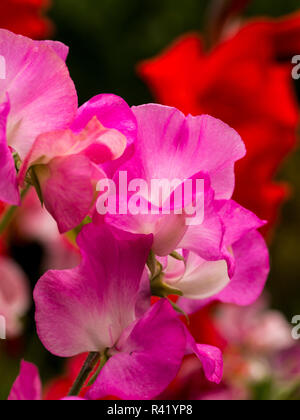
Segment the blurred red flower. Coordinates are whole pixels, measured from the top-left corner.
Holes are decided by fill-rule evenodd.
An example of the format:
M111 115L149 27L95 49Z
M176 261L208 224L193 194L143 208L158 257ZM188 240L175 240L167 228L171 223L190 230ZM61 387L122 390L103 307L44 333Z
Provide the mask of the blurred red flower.
M78 375L88 355L89 354L82 354L67 360L66 365L65 373L60 377L54 379L47 384L44 394L44 399L52 401L64 399L68 394ZM84 398L86 393L89 388L87 384L81 391L79 397ZM99 365L97 365L94 370L90 375L88 380L91 380L93 376L96 372ZM120 399L112 396L108 396L105 400L118 400Z
M68 394L80 371L87 357L87 354L83 354L76 357L67 360L66 365L66 370L64 374L60 377L56 378L46 385L46 389L44 395L44 400L59 400L65 398ZM83 398L86 392L86 389L83 389L80 395Z
M291 57L300 53L300 13L281 20L266 20L262 19L250 22L221 42L209 52L205 51L201 37L196 34L186 35L160 56L142 63L139 67L139 73L149 86L157 100L164 104L177 107L185 113L196 115L206 113L222 119L237 130L247 145L247 157L237 164L237 181L235 198L242 204L270 222L263 233L267 234L273 228L278 218L280 207L289 193L286 185L275 182L274 178L287 155L292 151L297 141L296 131L299 120L299 109L291 75Z
M0 5L0 27L7 29L13 32L27 36L34 39L42 39L48 37L51 31L51 22L43 16L43 11L49 7L50 0L1 0Z

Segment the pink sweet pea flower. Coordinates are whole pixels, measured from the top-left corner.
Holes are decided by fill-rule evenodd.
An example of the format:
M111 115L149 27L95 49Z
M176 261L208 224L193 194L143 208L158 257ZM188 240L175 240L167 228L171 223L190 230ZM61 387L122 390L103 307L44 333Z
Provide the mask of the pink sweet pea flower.
M194 292L194 296L188 295L180 299L180 307L188 313L192 313L215 300L227 303L231 303L242 306L247 306L253 304L261 294L265 286L270 270L269 252L266 244L262 236L257 230L265 224L251 212L245 209L232 200L218 202L218 211L224 227L224 233L222 250L224 258L222 266L220 261L212 262L208 265L197 258L188 254L187 261L187 272L181 281L185 283L185 287L191 287L190 291ZM223 264L227 261L227 271ZM200 280L197 287L197 275ZM203 290L203 296L198 294ZM200 300L190 300L191 298Z
M84 129L93 117L96 117L102 123L104 127L117 130L127 138L128 144L132 144L135 140L136 136L136 119L127 103L121 98L112 94L101 94L92 98L79 108L76 117L71 126L72 131L77 134Z
M263 356L268 357L275 353L292 348L295 343L291 334L291 326L280 312L268 308L268 300L263 297L256 302L255 304L243 309L232 305L221 305L216 313L215 321L218 328L232 347L247 349L247 352L258 357Z
M164 106L151 104L132 108L137 120L138 128L137 139L134 145L134 153L131 159L119 167L114 179L118 183L120 172L127 173L128 183L136 179L144 180L150 188L152 180L180 180L183 186L186 180L203 180L205 185L205 203L204 220L194 241L205 254L210 254L212 258L219 254L222 240L222 225L213 208L213 200L231 199L234 188L234 163L245 155L245 147L238 134L228 126L220 121L208 116L194 117L190 116L186 117L178 110ZM187 224L188 215L184 203L176 203L176 210L182 210L182 214L141 214L136 215L128 214L115 214L111 212L106 215L106 222L120 228L135 233L154 234L153 251L160 256L166 256L175 249L179 247L187 232ZM147 208L154 205L160 210L164 209L165 203L157 201L152 190L150 197L140 191L141 201L145 201ZM187 205L192 204L198 193L193 191ZM170 192L173 198L177 187ZM121 202L125 197L120 197Z
M20 197L19 193L14 160L11 151L6 142L6 130L7 120L10 109L9 103L6 102L0 105L0 168L1 172L0 181L0 192L1 200L8 203L13 204L20 204Z
M212 261L207 261L192 251L176 250L177 254L181 256L183 260L175 259L172 255L159 260L163 263L163 279L164 283L175 289L179 290L185 298L194 300L207 299L217 294L227 286L230 281L226 260Z
M96 185L100 179L106 178L106 163L112 161L116 168L122 162L124 150L134 141L136 134L136 120L130 108L124 100L114 95L105 94L94 97L80 108L69 129L40 134L37 138L25 159L18 175L18 182L22 185L29 168L33 169L38 182L38 188L46 208L56 221L62 234L78 226L88 215L92 213L97 196L96 191Z
M11 339L19 336L22 330L21 318L24 316L29 309L30 305L30 295L28 281L24 273L15 262L5 257L0 257L0 315L4 317L6 329L6 337Z
M74 119L77 111L77 96L75 88L68 71L65 61L69 49L61 43L50 41L34 41L28 38L14 34L1 28L0 33L1 76L0 81L0 142L1 154L0 169L1 173L0 192L0 199L10 204L18 205L20 200L14 161L11 155L11 151L16 152L22 161L31 148L37 136L44 132L67 128Z
M203 223L189 224L189 217L182 206L182 214L162 214L164 203L153 202L161 212L157 214L144 214L142 209L138 214L113 214L109 208L104 220L108 224L133 233L153 234L154 238L152 249L157 256L164 257L163 265L165 269L162 280L182 293L186 298L197 300L202 299L204 305L212 298L244 305L253 303L261 293L265 284L269 270L268 250L264 241L257 230L266 224L250 212L231 200L234 188L234 163L245 155L245 148L243 142L235 131L220 121L208 116L197 117L185 116L176 109L158 105L145 105L133 109L138 125L138 131L134 155L119 167L113 179L118 183L121 173L126 173L128 182L137 179L142 179L150 186L152 179L183 180L181 181L203 179ZM166 262L165 257L177 249L186 261L177 262L170 258ZM141 202L148 210L150 206L142 189L139 195ZM182 299L181 304L194 305L197 310L200 302L189 303ZM104 219L95 214L95 221L102 223ZM197 193L192 192L191 201L197 200ZM118 205L123 205L124 197L120 197ZM127 205L133 197L128 193ZM147 195L150 202L154 197ZM176 195L176 189L171 194Z
M78 237L78 244L81 250L82 262L80 266L72 270L47 272L39 281L34 292L36 307L36 319L38 334L45 347L54 354L61 357L70 357L87 352L105 353L109 358L88 394L89 399L98 399L111 394L126 399L150 399L161 393L176 375L186 352L196 352L210 381L220 382L222 374L222 358L220 350L213 347L197 345L190 336L169 303L165 299L150 307L150 301L142 292L149 281L145 265L153 240L152 235L136 235L102 226L86 225Z
M22 183L29 168L33 168L35 172L46 208L57 222L60 232L64 233L79 225L88 214L95 200L97 182L106 176L99 166L109 160L117 159L122 156L127 144L126 137L117 130L104 128L95 116L80 133L76 134L69 129L42 134L37 138L25 160L19 174L19 179Z
M49 41L39 42L1 30L0 35L1 72L5 77L0 79L0 149L1 153L0 166L1 175L0 188L0 199L10 204L20 205L19 185L23 183L28 170L34 165L39 186L35 185L39 193L43 194L45 205L57 222L61 233L74 228L87 216L95 198L95 185L105 175L98 165L114 159L118 162L125 149L126 141L131 144L135 138L136 122L134 115L126 103L114 95L100 95L93 98L77 110L77 98L76 91L65 64L68 48L61 43ZM22 162L21 172L17 178L12 151L17 153L18 166Z
M161 260L163 271L162 277L164 282L173 288L181 291L184 297L180 301L180 305L189 313L194 311L213 300L217 300L234 303L240 305L248 305L254 302L260 295L265 285L269 271L269 259L267 246L257 230L265 224L252 213L231 200L217 202L218 214L221 219L224 228L223 245L223 258L216 261L207 260L196 254L197 248L197 243L192 243L195 232L188 233L185 238L186 242L181 244L193 250L178 249L177 253L182 257L182 261L169 256ZM190 302L190 299L197 300L199 302ZM201 229L201 225L193 230Z

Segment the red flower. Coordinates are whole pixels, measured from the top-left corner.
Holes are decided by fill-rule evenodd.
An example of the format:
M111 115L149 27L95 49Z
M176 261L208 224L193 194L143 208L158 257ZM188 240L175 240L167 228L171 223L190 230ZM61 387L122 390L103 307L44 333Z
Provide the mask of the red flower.
M181 109L184 113L199 114L208 113L225 121L239 132L246 144L248 152L246 158L237 164L237 181L235 197L241 204L255 212L262 218L270 221L264 233L269 232L277 220L280 207L287 195L288 187L273 180L284 159L294 147L296 143L296 130L298 123L298 106L291 76L291 57L300 53L300 13L293 16L279 21L267 20L259 20L249 23L228 39L223 41L210 52L204 52L202 40L197 34L188 35L179 40L167 51L157 58L142 63L139 69L140 75L147 82L158 101Z
M42 39L47 37L51 31L51 24L42 14L45 9L49 6L49 0L1 0L0 5L0 27L7 29L13 32L27 36L34 39Z

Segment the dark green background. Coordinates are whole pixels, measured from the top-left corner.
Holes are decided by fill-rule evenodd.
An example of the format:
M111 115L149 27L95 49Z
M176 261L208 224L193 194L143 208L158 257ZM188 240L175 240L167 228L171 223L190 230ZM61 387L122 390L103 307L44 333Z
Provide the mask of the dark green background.
M99 93L114 93L120 95L132 106L153 100L147 88L137 77L135 71L136 64L141 60L157 54L178 36L190 30L202 31L204 21L205 11L208 1L199 0L53 0L53 6L49 14L56 26L55 38L69 45L70 49L68 64L79 94L80 103ZM300 251L299 247L300 229L300 152L298 151L286 162L279 175L279 179L288 181L293 188L292 199L284 206L282 223L278 229L271 248L272 258L272 271L268 287L271 293L273 306L284 311L289 321L296 314L300 314ZM36 337L33 325L29 325L24 346L26 360L33 361L39 365L43 378L47 378L56 373L61 366L61 361L49 355L43 348ZM262 15L279 16L300 8L299 0L256 0L251 3L246 12L248 16ZM18 370L16 359L5 357L1 350L0 373L0 398L5 398ZM15 257L26 267L28 251L16 246ZM38 256L39 248L31 243L30 255ZM31 277L37 281L38 273L32 273L32 265L27 265L27 271L31 271Z

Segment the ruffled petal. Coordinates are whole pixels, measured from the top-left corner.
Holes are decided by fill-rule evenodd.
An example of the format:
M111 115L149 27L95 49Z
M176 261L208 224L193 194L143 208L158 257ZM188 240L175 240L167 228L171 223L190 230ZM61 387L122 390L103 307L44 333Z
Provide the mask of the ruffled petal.
M11 111L8 118L7 133L8 145L17 151L23 160L26 156L37 136L42 133L67 128L75 117L77 109L77 96L74 84L70 77L66 64L49 43L37 42L25 37L0 29L0 54L5 57L6 65L6 78L0 81L0 98L8 93L11 104Z
M198 358L201 361L205 375L208 380L217 384L220 384L223 376L223 359L221 350L216 347L208 345L197 344L192 336L186 328L187 344L187 353L190 354L194 353Z
M89 392L88 397L92 399L98 399L109 395L113 395L123 399L150 399L155 397L163 391L175 377L181 365L186 346L186 339L183 325L179 321L176 313L166 300L161 300L151 308L143 318L136 323L129 336L117 351L109 360L102 370L95 383Z
M7 144L6 130L7 132L7 120L10 110L9 100L0 106L0 200L9 204L14 205L20 205L20 195L18 186L17 175L14 160L11 151Z
M49 271L39 281L34 292L34 297L36 305L36 319L38 334L45 347L54 354L61 357L69 357L87 352L96 351L100 352L115 345L124 330L134 321L139 288L146 261L152 244L152 236L134 235L122 233L122 238L116 233L105 226L99 227L92 225L86 225L78 237L78 242L82 255L82 262L80 266L72 270L60 271Z
M95 188L92 181L97 181L105 176L100 169L96 171L94 167L86 156L77 155L53 159L49 165L36 166L35 171L40 183L45 206L48 211L56 221L60 232L64 233L76 227L85 219L93 205L95 198Z

